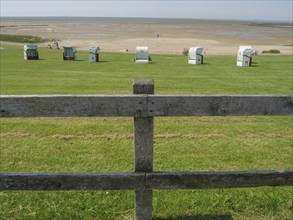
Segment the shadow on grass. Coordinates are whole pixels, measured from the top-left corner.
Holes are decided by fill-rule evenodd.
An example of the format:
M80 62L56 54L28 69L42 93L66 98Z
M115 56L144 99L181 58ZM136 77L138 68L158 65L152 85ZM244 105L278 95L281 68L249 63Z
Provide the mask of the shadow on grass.
M188 65L192 67L194 66L198 67L207 65L207 66L212 64L208 63L196 64L191 64L185 63L185 65Z
M30 59L26 60L24 59L25 62L34 62L43 61L47 59L40 58L38 59Z
M110 61L99 61L97 62L91 62L94 63L107 63ZM86 60L76 60L74 61L81 62L85 62L92 63Z
M256 62L252 62L250 67L259 67L258 63Z
M194 216L185 216L169 217L163 218L157 217L159 218L153 218L153 220L233 220L232 216L230 215L196 215Z

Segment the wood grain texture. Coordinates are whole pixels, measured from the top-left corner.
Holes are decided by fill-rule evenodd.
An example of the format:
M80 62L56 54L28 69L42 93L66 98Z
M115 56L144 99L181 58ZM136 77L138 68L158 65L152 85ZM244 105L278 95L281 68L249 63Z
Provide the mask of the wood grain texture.
M136 190L135 193L135 219L138 220L151 220L152 218L152 190Z
M134 119L134 136L135 158L135 172L153 172L153 143L154 117L135 116ZM135 214L136 220L148 220L152 219L152 190L135 190ZM154 94L154 80L134 80L133 87L133 93L136 94L144 94L142 95ZM146 103L146 110L148 107L148 103Z
M146 173L142 172L128 173L23 173L19 172L13 173L8 173L4 172L0 173L0 190L134 190L143 197L153 189L202 189L225 188L238 188L249 187L272 186L293 186L293 169L286 171L239 171L217 172L162 172ZM138 199L139 204L149 204L151 200Z
M146 173L146 188L155 189L204 189L227 188L238 188L249 187L272 186L293 186L293 171L291 170L289 171L245 171L223 172L178 172L156 173Z
M134 136L135 158L135 172L152 172L153 168L153 139L154 135L153 131L154 127L153 122L154 121L153 117L137 116L134 119ZM154 80L142 80L136 79L133 83L133 92L135 95L140 94L147 95L154 94ZM147 108L147 102L146 104L146 110Z
M149 105L148 107L150 116L240 116L263 115L293 115L293 96L222 96L188 96L176 95L172 96L168 95L164 96L157 96L148 96L148 101Z
M154 94L154 80L137 79L136 78L133 82L133 94Z
M145 173L0 173L0 190L125 190L144 189L145 185Z
M135 172L152 172L153 168L153 139L154 135L153 130L153 124L154 122L153 117L145 117L141 118L139 117L135 117L134 120L134 134L135 156Z
M136 116L147 115L147 97L142 96L128 95L86 95L37 95L35 96L0 96L0 117L68 117L91 116Z
M140 94L136 95L58 95L20 96L0 96L0 117L68 117L91 116L101 116L105 117L110 116L148 117L159 116L239 116L262 115L293 115L293 96L221 96L177 95L167 95L163 96L142 94L143 91L149 92L154 90L151 86L145 86L144 89L134 84L134 88Z

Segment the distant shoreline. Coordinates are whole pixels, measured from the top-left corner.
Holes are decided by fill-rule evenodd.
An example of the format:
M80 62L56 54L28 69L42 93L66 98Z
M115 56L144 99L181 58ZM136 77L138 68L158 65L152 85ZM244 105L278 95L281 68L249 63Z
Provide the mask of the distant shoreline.
M166 18L150 17L146 18L142 17L95 17L91 16L87 17L83 16L0 16L2 20L3 19L22 19L29 20L38 18L41 19L48 20L46 19L55 20L61 19L68 20L74 19L85 20L92 19L97 20L101 19L110 20L122 19L127 20L138 20L136 19L143 20L164 20L168 21L172 20L185 21L200 21L221 22L230 22L251 23L259 25L263 24L268 25L272 24L275 25L284 25L293 27L293 22L280 20L265 20L239 19L216 19L194 18Z
M292 32L293 24L289 22L252 21L199 19L153 18L85 17L1 17L1 34L24 35L29 35L38 36L44 39L54 39L58 41L60 47L70 45L75 46L81 50L87 49L92 46L99 46L103 51L116 52L121 52L125 51L134 52L136 46L149 46L150 53L171 54L180 54L187 48L200 46L204 48L204 53L212 55L227 54L234 54L237 52L239 45L249 45L259 52L265 50L276 49L281 51L281 54L292 54ZM49 46L44 43L39 46Z

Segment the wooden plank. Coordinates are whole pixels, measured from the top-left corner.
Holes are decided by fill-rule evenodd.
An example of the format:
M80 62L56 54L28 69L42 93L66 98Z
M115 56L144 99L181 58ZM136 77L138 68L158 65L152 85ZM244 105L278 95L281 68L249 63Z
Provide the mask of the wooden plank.
M144 117L147 116L229 116L262 115L293 115L293 96L208 96L170 95L164 96L142 95L118 95L114 96L108 95L47 95L25 96L6 96L0 95L0 117L67 117L90 116L129 116L133 117L140 116Z
M135 219L138 220L151 220L152 218L152 190L135 190Z
M0 173L0 190L127 190L144 189L145 185L145 173Z
M146 173L146 188L153 189L202 189L225 188L236 188L249 187L272 186L293 186L293 171L291 170L289 171L245 171L223 172L178 172L156 173Z
M134 119L134 134L135 156L135 172L152 172L153 168L153 135L154 137L153 127L154 127L153 123L154 117L136 116ZM135 95L140 94L154 94L154 80L135 80L133 84L133 92ZM147 103L146 106L147 108Z
M0 96L0 117L56 117L54 116L63 117L86 116L136 116L147 115L147 110L146 103L147 97L131 95L89 95L35 95L31 96Z
M154 80L137 79L135 79L133 83L133 94L154 94Z
M153 128L153 117L145 117L141 118L139 117L135 117L134 120L134 134L135 156L135 172L152 172L153 168L153 135L154 137Z
M178 95L170 96L172 95L161 96L156 95L148 97L149 108L148 106L150 116L233 116L268 115L293 115L293 96L246 96L234 95L228 96L202 96L194 95L186 96Z
M141 117L134 117L134 134L135 156L135 172L152 172L153 168L153 126L154 128L153 121L154 121L153 117ZM148 220L152 219L152 190L135 190L135 212L136 220ZM154 94L154 80L135 80L133 84L133 94Z
M153 189L201 189L224 188L240 188L249 187L272 186L293 186L293 170L288 171L241 171L219 172L168 172L146 173L141 172L129 173L42 173L44 172L36 173L4 172L0 172L0 190L136 190L136 194L139 195L137 203L143 206L151 201L142 199Z

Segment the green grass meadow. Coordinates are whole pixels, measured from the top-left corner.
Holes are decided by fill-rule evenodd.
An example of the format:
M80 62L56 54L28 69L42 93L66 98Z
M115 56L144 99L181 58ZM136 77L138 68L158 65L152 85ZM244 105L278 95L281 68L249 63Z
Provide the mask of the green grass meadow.
M2 95L45 94L132 94L132 81L137 78L155 79L155 94L267 94L292 95L292 56L276 55L268 55L253 57L253 66L249 68L236 67L236 56L217 56L205 55L204 65L188 65L186 55L151 55L153 61L148 65L137 65L131 61L135 55L128 53L100 53L100 63L89 63L87 51L78 51L78 61L62 61L62 50L39 49L40 60L24 61L23 56L23 49L18 46L2 44L0 52L1 64L0 86ZM245 116L241 117L155 117L154 158L154 171L225 171L248 170L284 170L293 169L293 123L292 116ZM0 172L134 172L133 118L109 117L111 118L94 117L59 118L1 118L0 128L1 147ZM157 220L177 219L226 220L246 219L261 220L293 219L293 187L258 187L260 188L197 190L155 190L153 196L153 217ZM117 219L121 220L134 219L134 191L129 191L0 191L0 219Z
M292 94L292 56L273 55L254 57L252 68L241 68L236 66L236 56L205 56L203 65L187 65L187 57L182 55L151 55L153 61L148 65L137 65L131 61L135 55L128 53L101 53L101 62L97 63L88 63L88 53L85 51L78 51L78 61L74 62L62 61L62 50L39 49L39 55L41 60L37 61L33 60L29 61L24 61L22 48L10 46L5 46L1 53L1 94L132 94L132 81L136 78L155 79L155 94Z

